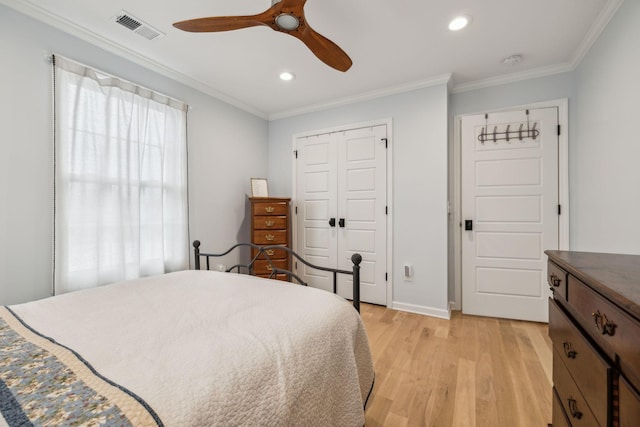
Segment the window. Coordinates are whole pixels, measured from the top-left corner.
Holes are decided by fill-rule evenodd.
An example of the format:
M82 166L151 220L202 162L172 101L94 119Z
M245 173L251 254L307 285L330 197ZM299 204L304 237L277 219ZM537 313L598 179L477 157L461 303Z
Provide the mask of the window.
M57 294L116 281L184 269L188 266L187 158L186 145L186 105L180 102L117 78L106 75L57 55L54 60L55 90L55 185L54 288Z

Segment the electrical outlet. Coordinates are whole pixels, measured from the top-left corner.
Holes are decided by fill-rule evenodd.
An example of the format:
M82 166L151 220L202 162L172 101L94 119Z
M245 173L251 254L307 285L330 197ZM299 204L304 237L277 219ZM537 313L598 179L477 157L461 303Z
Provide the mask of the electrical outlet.
M406 281L412 280L413 276L413 266L410 264L405 264L404 267L404 280L408 280Z

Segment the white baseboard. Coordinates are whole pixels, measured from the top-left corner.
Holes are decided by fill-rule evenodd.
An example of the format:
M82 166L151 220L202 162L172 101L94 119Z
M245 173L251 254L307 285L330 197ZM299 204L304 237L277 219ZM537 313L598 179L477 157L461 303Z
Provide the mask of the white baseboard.
M446 310L442 309L411 304L398 302L393 301L391 308L398 310L434 317L445 319L450 319L451 315L451 309Z

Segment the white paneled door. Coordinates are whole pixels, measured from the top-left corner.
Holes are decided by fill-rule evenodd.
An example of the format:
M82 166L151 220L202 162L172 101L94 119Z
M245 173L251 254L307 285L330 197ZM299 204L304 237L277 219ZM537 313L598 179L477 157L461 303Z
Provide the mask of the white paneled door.
M386 181L386 124L369 127L298 138L296 142L297 157L296 164L296 251L313 264L347 270L352 268L351 257L355 252L363 256L361 267L361 301L386 305L386 204L387 196ZM333 291L333 275L305 267L299 264L297 272L309 285ZM352 280L341 274L337 284L338 293L345 298L352 298Z
M462 148L462 311L469 314L544 322L548 321L548 298L550 293L546 284L546 264L544 250L558 248L559 235L558 174L558 108L542 108L520 111L477 115L464 117L461 122Z

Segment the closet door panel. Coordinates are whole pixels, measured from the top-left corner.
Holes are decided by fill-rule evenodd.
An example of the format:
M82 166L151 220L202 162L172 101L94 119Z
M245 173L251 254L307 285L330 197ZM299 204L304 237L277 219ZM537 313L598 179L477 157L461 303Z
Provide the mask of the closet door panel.
M337 209L336 204L337 172L335 135L328 134L299 138L297 142L298 155L296 172L297 176L296 195L298 207L297 221L297 252L304 258L314 264L334 268L337 264L337 236L336 229L329 224L330 218L335 217ZM298 274L311 286L321 288L329 291L333 289L333 279L331 274L299 265Z
M344 226L338 229L338 267L342 269L350 269L352 265L351 260L352 253L360 253L364 259L361 265L361 297L363 301L380 304L386 304L386 172L386 125L381 125L347 131L338 134L337 149L337 159L338 181L337 202L339 217L345 219ZM347 298L352 298L352 281L344 276L339 282L338 293Z

